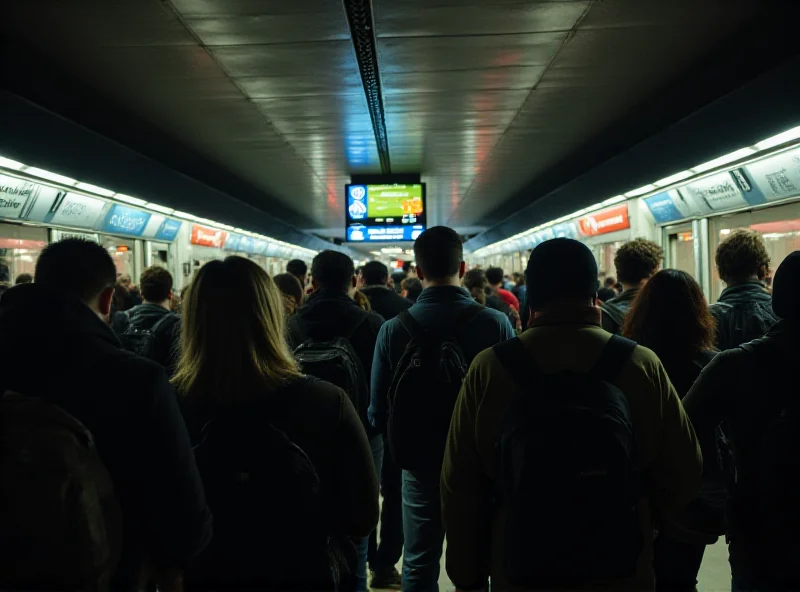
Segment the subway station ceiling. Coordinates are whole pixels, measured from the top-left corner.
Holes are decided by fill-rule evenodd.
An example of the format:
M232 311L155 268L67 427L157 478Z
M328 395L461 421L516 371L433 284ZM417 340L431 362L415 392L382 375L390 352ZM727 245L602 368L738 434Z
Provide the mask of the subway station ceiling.
M6 0L2 27L17 56L33 54L84 91L77 100L69 83L47 96L45 107L90 127L97 123L96 113L112 104L120 125L110 119L99 127L114 140L174 166L179 172L208 182L299 228L326 237L344 237L344 186L351 174L420 173L428 186L429 223L447 224L470 234L493 225L538 196L524 189L556 167L567 171L551 182L560 184L689 114L781 61L784 56L768 51L775 32L763 24L781 25L785 3L765 0L577 0L567 1L447 0ZM209 178L207 168L169 160L178 149L187 150L227 176ZM139 124L160 131L157 142L130 131ZM243 198L222 179L233 179L250 189ZM364 80L375 74L377 94L365 92ZM3 84L24 96L27 88L13 79ZM746 67L731 67L739 59Z

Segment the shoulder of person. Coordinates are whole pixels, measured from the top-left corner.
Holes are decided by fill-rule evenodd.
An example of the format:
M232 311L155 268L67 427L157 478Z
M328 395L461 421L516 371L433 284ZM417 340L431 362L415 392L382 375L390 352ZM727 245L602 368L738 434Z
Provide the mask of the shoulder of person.
M325 411L338 414L339 409L348 395L339 387L331 383L313 377L303 376L285 387L284 395L288 403L300 405L312 411L320 412Z
M110 377L109 388L116 394L122 392L130 393L137 398L142 396L149 400L148 395L152 395L161 390L166 391L172 396L174 392L163 367L154 361L120 349L116 352L114 356L103 365L102 375ZM118 389L112 385L116 384L123 385ZM125 377L120 381L120 377Z
M378 330L385 322L384 317L373 311L369 311L367 318L367 323L374 329L376 334Z
M486 320L491 319L500 325L504 324L504 320L507 319L507 314L499 310L486 306L485 306L483 310L476 316L475 320L485 319Z

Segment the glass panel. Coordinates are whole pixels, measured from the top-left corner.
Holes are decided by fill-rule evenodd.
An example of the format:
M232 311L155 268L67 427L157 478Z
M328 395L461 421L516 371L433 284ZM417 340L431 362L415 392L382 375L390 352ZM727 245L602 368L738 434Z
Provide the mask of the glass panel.
M773 273L784 259L795 250L800 250L800 204L789 204L789 205L750 212L746 212L724 217L711 219L710 235L712 254L716 252L719 243L733 230L743 228L755 230L762 234L771 260L770 267ZM712 265L712 302L717 300L725 286L724 282L720 279L716 265Z
M33 275L36 261L39 255L46 245L46 241L6 238L0 237L0 283L15 283L17 277L22 273Z
M125 275L130 276L134 284L137 284L137 278L134 278L134 240L128 240L116 237L106 236L99 236L100 243L109 253L114 261L118 275Z
M604 243L592 246L592 250L597 261L598 269L598 274L600 278L612 277L616 278L616 271L614 263L614 258L618 249L625 243L619 240L618 242Z
M669 235L669 266L674 269L681 270L694 276L695 272L694 243L693 231L689 230L674 233Z

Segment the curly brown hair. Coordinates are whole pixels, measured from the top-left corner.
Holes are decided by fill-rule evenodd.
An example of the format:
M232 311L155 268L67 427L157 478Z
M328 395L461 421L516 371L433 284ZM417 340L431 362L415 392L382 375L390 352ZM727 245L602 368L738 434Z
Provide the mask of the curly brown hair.
M617 250L614 260L618 278L620 282L631 284L637 284L656 273L661 265L664 255L663 249L655 243L641 238L637 238L626 243Z
M645 285L638 294L626 316L623 328L623 334L642 345L651 349L661 358L672 359L687 357L691 359L702 351L713 349L716 329L715 324L700 286L687 272L671 269L657 272Z
M758 232L752 230L738 229L729 234L718 246L715 259L720 277L726 284L733 284L745 281L755 276L762 280L769 270L770 259L764 240Z

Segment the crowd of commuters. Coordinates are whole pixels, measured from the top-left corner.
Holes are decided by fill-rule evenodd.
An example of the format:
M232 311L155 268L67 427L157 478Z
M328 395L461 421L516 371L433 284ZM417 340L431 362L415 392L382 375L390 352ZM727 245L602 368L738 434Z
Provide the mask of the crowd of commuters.
M0 585L3 589L184 590L302 589L438 591L441 558L457 590L511 589L694 590L706 546L728 536L734 591L800 590L797 492L800 485L800 413L794 393L800 314L800 251L784 259L767 291L770 260L762 239L753 231L733 231L720 243L715 262L726 288L710 307L695 279L681 271L662 268L663 251L640 238L623 245L614 257L617 277L601 280L589 247L570 239L551 239L532 250L525 273L506 276L502 268L466 269L460 235L444 226L422 232L414 245L415 262L394 273L375 260L356 270L350 257L334 251L318 253L310 268L298 259L273 278L247 258L207 262L177 298L170 272L160 267L147 268L135 286L100 245L80 239L66 239L44 248L32 277L22 278L0 298L0 348L8 362L0 373L4 489L0 506Z

